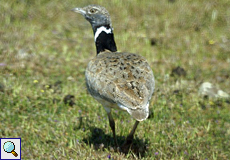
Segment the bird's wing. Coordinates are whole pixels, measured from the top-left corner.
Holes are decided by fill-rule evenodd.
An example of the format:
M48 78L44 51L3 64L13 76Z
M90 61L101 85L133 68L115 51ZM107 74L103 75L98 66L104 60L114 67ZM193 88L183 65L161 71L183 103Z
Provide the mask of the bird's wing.
M86 81L87 87L90 93L95 97L99 97L113 103L117 103L121 108L124 107L131 115L136 113L133 112L148 112L148 105L152 95L154 91L154 78L153 73L150 67L145 59L139 55L127 53L115 53L107 52L105 53L101 53L94 59L90 61L86 70Z

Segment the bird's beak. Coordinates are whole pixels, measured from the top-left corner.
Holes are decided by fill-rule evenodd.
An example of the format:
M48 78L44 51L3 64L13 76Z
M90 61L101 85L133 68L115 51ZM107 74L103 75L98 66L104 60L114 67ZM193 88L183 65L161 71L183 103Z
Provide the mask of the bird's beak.
M70 11L72 11L82 14L83 16L87 13L86 12L83 8L74 8Z

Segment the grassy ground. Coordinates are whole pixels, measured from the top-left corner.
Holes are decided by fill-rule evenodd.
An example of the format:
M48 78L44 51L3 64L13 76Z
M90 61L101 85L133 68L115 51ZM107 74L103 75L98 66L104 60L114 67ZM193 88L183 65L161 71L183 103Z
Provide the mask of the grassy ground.
M124 1L112 0L110 2L101 0L85 1L71 0L67 1L55 0L50 1L42 0L33 1L29 0L13 0L9 1L0 1L0 17L1 21L0 28L0 137L22 137L22 159L29 159L164 159L230 159L230 107L229 100L204 99L198 95L198 88L202 82L208 81L230 94L230 3L224 0L214 1L200 0L186 1L181 0L143 1L135 1L128 0ZM156 80L156 89L150 106L151 114L149 118L138 126L132 148L128 154L113 152L114 144L106 113L102 107L87 93L84 80L84 73L87 63L96 53L91 26L81 16L71 12L71 8L84 6L91 3L101 4L106 7L110 12L113 24L118 50L138 53L146 57L154 72ZM119 143L121 145L135 121L128 114L118 111L113 111ZM172 69L178 66L183 67L187 74L183 76L172 76ZM66 104L67 100L70 105Z

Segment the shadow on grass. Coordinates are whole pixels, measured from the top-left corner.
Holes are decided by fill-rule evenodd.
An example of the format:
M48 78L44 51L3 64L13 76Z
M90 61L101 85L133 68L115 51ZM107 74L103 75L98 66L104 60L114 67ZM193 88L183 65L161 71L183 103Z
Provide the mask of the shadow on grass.
M90 136L83 139L84 142L88 145L93 145L94 149L97 150L106 150L104 149L114 152L116 149L114 141L113 136L109 134L105 134L103 130L99 128L90 127L91 134ZM134 138L133 141L132 145L130 146L130 150L123 150L119 152L126 154L130 152L130 151L136 155L137 156L144 157L146 152L147 152L147 148L149 140L147 140L143 141L143 140L138 138ZM118 144L120 147L125 141L126 136L118 136L117 134L117 138Z

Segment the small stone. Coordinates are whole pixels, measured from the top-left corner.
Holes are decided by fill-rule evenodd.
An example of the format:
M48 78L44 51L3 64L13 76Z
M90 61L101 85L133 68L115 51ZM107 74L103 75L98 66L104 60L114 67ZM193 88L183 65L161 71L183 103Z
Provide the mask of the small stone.
M76 80L71 76L70 76L66 78L68 79L66 80L72 81Z
M74 96L72 95L67 95L63 98L65 99L63 100L65 104L70 105L68 106L72 106L75 105L74 98Z
M230 98L229 94L221 90L220 90L212 84L208 82L203 82L205 83L202 83L199 89L199 94L204 97L207 96L205 97L214 98Z
M208 82L203 82L205 83L202 83L199 89L199 94L204 97L207 96L211 98L212 98L216 97L217 89L217 88L212 85L212 84Z
M153 46L157 44L157 40L155 38L151 38L150 41L151 46Z
M186 71L184 70L185 69L179 66L177 67L172 69L171 76L177 76L181 77L182 76L186 76Z
M219 98L230 98L229 94L228 94L225 92L221 90L218 90L217 95Z
M104 144L102 142L99 146L100 149L102 150L104 148Z

